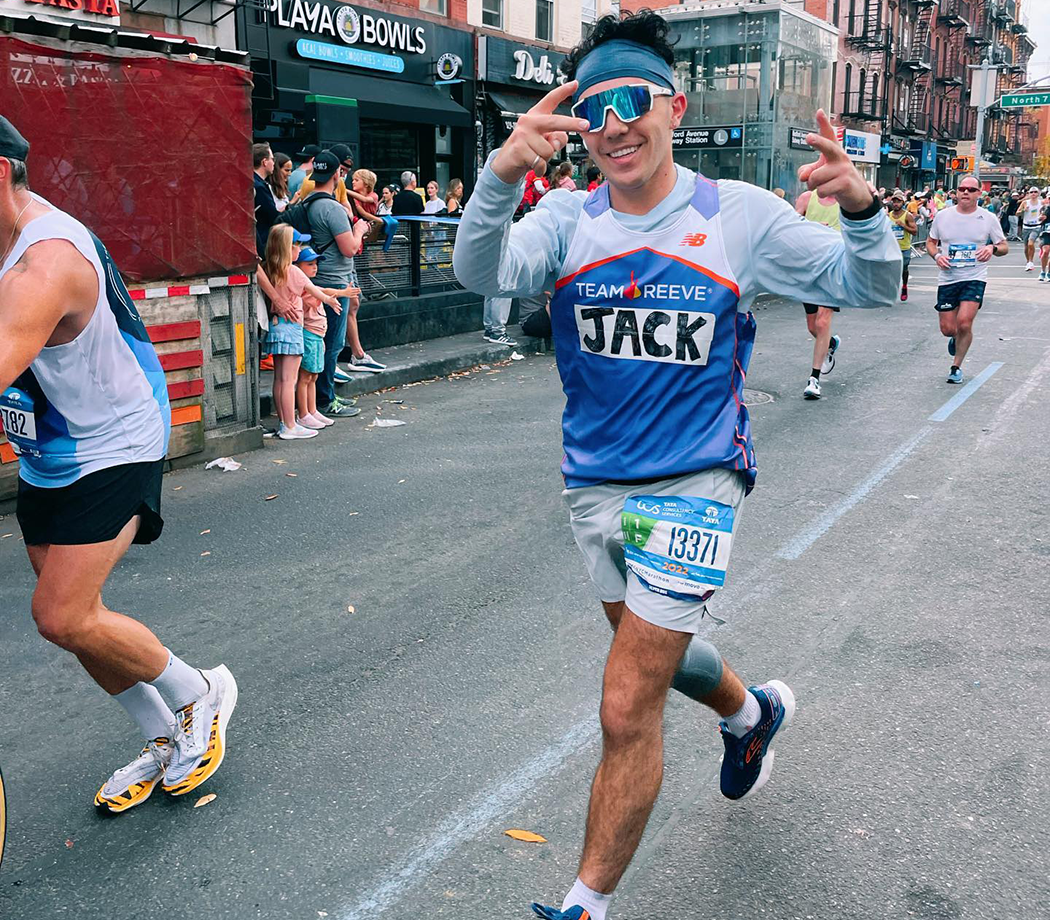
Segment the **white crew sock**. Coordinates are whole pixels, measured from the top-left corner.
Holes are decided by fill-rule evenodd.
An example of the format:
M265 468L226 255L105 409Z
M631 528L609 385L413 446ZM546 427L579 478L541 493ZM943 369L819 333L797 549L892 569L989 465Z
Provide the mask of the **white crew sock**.
M208 692L209 684L199 670L191 667L167 649L169 656L168 663L160 675L150 682L157 690L171 708L176 710L202 697Z
M174 736L176 718L155 687L148 683L138 682L125 691L114 695L114 699L121 705L139 728L146 740L152 740L162 737L170 739Z
M582 907L590 913L590 920L605 920L606 914L612 894L604 894L593 890L587 886L577 877L576 881L564 900L562 907L562 912L577 905Z
M742 737L760 721L762 714L758 699L751 692L747 690L744 703L736 713L724 720L731 733L738 738Z

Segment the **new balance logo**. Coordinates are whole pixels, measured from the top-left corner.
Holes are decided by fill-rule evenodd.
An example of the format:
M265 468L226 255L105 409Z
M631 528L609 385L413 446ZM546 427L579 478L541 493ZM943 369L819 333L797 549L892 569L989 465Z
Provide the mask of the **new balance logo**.
M704 233L696 232L698 233L690 233L685 235L679 245L682 246L698 247L704 245L708 236Z

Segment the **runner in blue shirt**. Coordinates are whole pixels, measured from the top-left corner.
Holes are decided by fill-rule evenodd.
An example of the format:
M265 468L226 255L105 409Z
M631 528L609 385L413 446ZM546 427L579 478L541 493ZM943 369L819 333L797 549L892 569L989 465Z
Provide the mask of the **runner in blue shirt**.
M890 306L898 298L902 257L884 212L846 156L825 114L818 113L819 132L808 136L820 159L800 170L800 179L823 198L834 198L841 207L842 233L800 219L785 201L743 182L711 181L673 163L671 134L685 116L687 98L675 89L667 22L647 10L624 18L606 16L565 61L567 81L521 117L508 141L489 158L463 215L453 262L463 286L488 296L527 296L551 289L550 322L567 402L563 422L565 494L575 537L615 635L605 668L602 708L603 754L593 785L580 873L559 908L533 906L547 920L603 920L613 891L635 852L662 778L662 716L669 686L718 712L725 751L720 782L723 795L736 800L760 789L773 766L770 743L794 713L792 690L779 680L747 688L699 632L710 594L724 583L743 500L755 480L756 464L743 388L756 328L750 304L763 291L832 306ZM591 193L552 189L519 223L511 224L529 170L543 171L575 131L582 132L589 154L607 180ZM572 116L555 114L558 104L572 100Z

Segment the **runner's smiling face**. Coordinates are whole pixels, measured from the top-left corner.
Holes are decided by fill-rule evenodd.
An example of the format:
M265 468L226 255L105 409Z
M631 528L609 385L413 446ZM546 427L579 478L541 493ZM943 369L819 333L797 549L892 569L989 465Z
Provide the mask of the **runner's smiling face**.
M688 102L683 94L677 93L673 96L654 96L652 110L635 120L627 123L622 122L611 109L607 112L604 127L599 131L583 132L582 136L592 159L612 186L626 190L644 187L662 168L667 168L672 162L672 130L680 124ZM580 95L581 99L614 87L650 82L637 77L623 77L595 84Z

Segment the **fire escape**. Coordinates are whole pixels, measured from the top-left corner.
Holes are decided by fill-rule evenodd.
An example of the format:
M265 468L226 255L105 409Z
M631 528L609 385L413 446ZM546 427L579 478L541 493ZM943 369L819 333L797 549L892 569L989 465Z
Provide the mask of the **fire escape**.
M973 16L972 4L967 0L941 0L938 10L938 24L947 27L947 36L941 47L941 58L935 69L935 83L947 105L943 103L938 106L941 116L933 126L939 140L956 140L961 137L965 126L965 117L963 105L965 93L963 88L968 82L966 37L970 30L970 23Z
M863 0L862 10L849 17L847 43L857 51L862 60L857 88L847 87L842 112L844 117L877 122L883 127L887 119L887 95L885 78L893 45L892 30L883 20L883 0Z
M916 0L916 17L910 44L906 47L902 46L898 54L897 69L911 75L911 91L907 112L907 122L900 127L905 132L917 135L928 135L930 128L930 104L933 86L932 55L932 40L936 14L937 0Z

